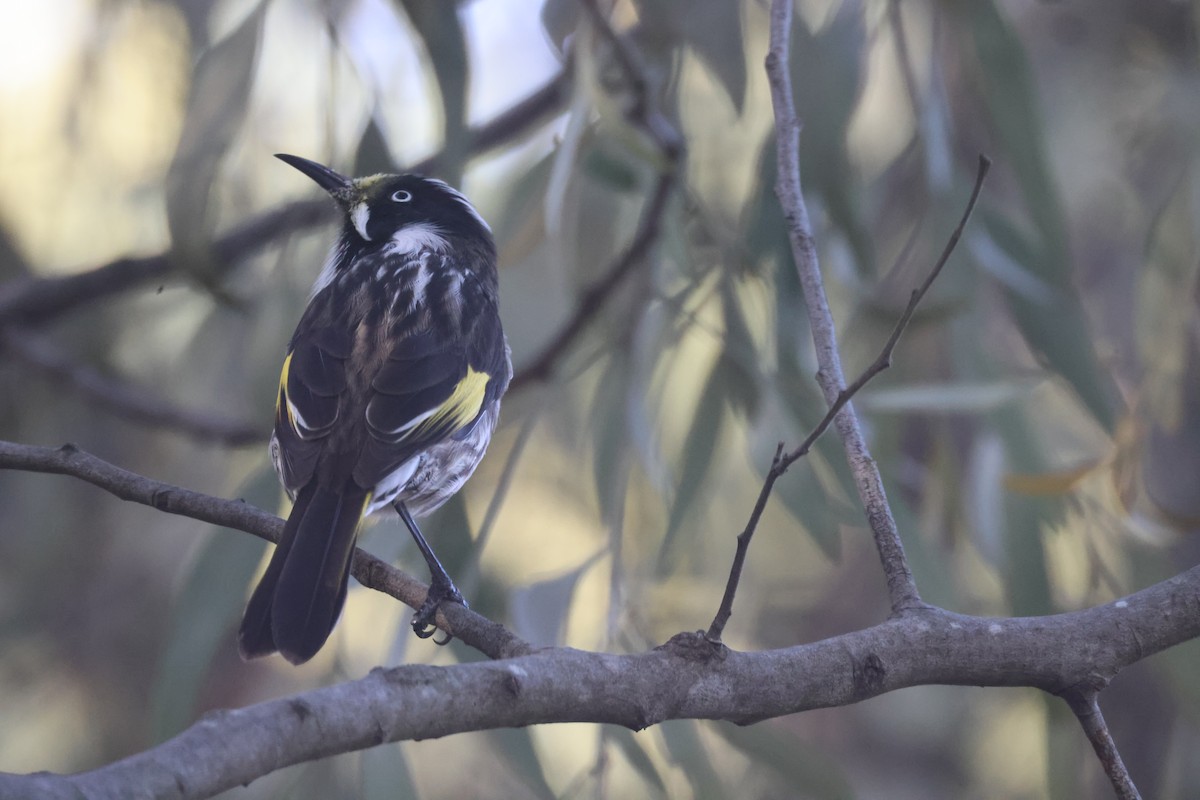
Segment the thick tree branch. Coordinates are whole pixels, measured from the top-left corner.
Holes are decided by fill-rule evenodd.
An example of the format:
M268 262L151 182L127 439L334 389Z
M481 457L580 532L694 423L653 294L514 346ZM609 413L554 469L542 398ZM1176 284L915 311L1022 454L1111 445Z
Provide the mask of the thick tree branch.
M438 667L411 665L375 670L363 679L241 709L211 713L163 745L91 772L74 775L0 775L0 796L115 798L204 798L286 766L391 741L425 739L467 731L555 722L603 722L639 729L673 718L721 719L743 724L815 708L847 705L907 686L934 684L974 686L1028 686L1059 693L1102 676L1107 680L1126 665L1200 634L1200 566L1114 603L1048 617L997 619L963 616L932 608L919 609L876 626L811 644L757 653L736 652L707 641L701 634L680 634L654 651L616 656L558 647L507 660Z
M825 295L814 238L800 183L799 139L801 124L796 112L789 69L790 38L792 29L792 0L772 0L770 46L766 62L776 126L778 180L776 190L787 223L793 257L805 298L819 369L816 378L831 408L845 387L845 383L832 315ZM881 476L867 446L851 402L847 402L835 418L834 425L842 441L884 570L893 614L924 607L905 556L903 546L887 500Z
M150 283L164 281L181 276L177 263L168 252L150 256L119 259L106 265L70 276L14 281L0 287L0 326L15 323L41 323L102 297L113 295ZM214 262L227 270L286 236L332 218L333 209L326 198L295 202L265 213L236 228L213 243ZM543 120L563 103L569 83L569 66L543 86L505 112L469 133L469 151L478 154L506 143ZM413 172L432 171L440 157L440 153L411 167Z
M283 528L283 519L240 501L225 500L152 479L115 466L70 444L57 448L41 447L0 441L0 468L68 475L92 484L122 499L150 506L158 510L249 533L271 542L276 542ZM531 652L531 646L502 627L460 605L445 604L437 619L440 627L492 658L502 658ZM429 587L361 549L356 549L351 573L362 585L386 593L416 610L424 600Z

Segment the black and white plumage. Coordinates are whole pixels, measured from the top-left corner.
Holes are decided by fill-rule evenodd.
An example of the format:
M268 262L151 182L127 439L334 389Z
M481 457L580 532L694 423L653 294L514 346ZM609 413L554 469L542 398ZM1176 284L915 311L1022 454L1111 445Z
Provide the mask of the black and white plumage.
M466 199L443 182L415 175L380 175L352 180L304 158L280 156L329 191L345 214L341 234L315 284L312 296L291 339L281 374L271 455L284 486L295 502L274 555L248 605L239 634L239 648L246 659L278 651L295 664L309 660L325 642L343 606L357 530L363 516L393 505L410 529L430 567L433 577L429 597L414 619L414 631L427 636L440 601L462 599L412 519L433 512L463 486L483 456L498 418L500 399L512 375L510 356L498 314L496 256L490 229Z

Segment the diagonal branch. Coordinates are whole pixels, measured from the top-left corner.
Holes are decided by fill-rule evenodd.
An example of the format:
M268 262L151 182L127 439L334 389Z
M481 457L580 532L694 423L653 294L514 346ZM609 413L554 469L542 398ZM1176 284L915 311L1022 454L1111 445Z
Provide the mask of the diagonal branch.
M0 441L0 468L68 475L92 484L124 500L140 503L162 511L249 533L271 542L276 542L283 528L283 519L241 501L225 500L149 478L115 466L70 444L57 448L41 447ZM503 658L530 652L531 646L502 627L458 604L447 604L438 620L439 626L492 658ZM356 549L351 573L362 585L385 593L416 609L424 600L428 589L426 585L361 549Z
M27 366L43 373L53 380L71 387L82 396L116 414L144 425L165 428L201 441L213 441L233 446L265 443L267 438L265 426L261 427L175 406L144 388L106 375L92 367L74 362L68 355L46 338L25 330L13 328L0 328L0 347L7 350Z
M1141 800L1141 795L1132 780L1110 733L1098 703L1099 690L1088 681L1058 694L1066 701L1077 718L1099 759L1112 785L1118 800Z
M991 162L981 155L975 185L960 221L951 235L941 255L922 284L912 292L909 302L876 359L852 384L841 391L822 419L796 448L789 453L784 453L784 443L780 442L746 526L738 537L735 554L720 607L706 635L712 642L720 641L725 626L732 613L732 608L750 542L756 530L775 483L795 461L806 455L844 407L871 379L890 366L893 352L917 307L942 270L956 246L975 207Z
M143 285L176 277L179 270L170 252L150 256L122 258L103 266L70 276L15 281L0 287L0 325L15 323L41 323L102 297L117 294ZM215 262L227 270L287 236L332 218L333 210L325 198L294 202L254 218L215 241L212 248ZM472 129L467 136L471 154L478 154L500 146L533 127L562 105L570 82L570 64L565 69L526 98L484 125ZM431 171L441 156L437 154L411 167L414 172Z

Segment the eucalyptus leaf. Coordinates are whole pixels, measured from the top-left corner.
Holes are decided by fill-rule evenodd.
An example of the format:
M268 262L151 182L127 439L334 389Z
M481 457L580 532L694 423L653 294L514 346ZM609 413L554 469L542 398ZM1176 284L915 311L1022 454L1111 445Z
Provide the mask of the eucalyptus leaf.
M262 3L228 36L202 53L194 70L182 135L166 177L166 213L172 244L172 256L182 268L201 284L216 292L217 274L226 266L212 258L209 248L214 223L210 199L221 162L244 126L259 51L266 6Z
M362 800L415 800L421 796L414 780L403 743L391 743L368 749L361 753L360 762L362 777Z
M443 155L437 166L438 175L453 185L461 184L462 170L469 152L469 142L467 122L467 90L469 78L469 66L466 38L455 2L430 2L426 0L399 0L406 15L422 39L440 91L443 116Z
M641 25L635 32L638 44L662 63L668 63L681 48L688 46L716 77L739 113L743 110L747 84L740 3L723 0L689 0L684 13L674 4L657 0L638 0L636 4Z
M1034 298L1026 294L1009 291L1006 296L1016 322L1030 348L1043 359L1047 366L1063 377L1075 391L1092 416L1108 431L1113 431L1116 424L1114 400L1118 393L1111 377L1098 360L1083 307L1073 287L1058 287L1050 297ZM1007 220L995 214L984 214L984 222L996 245L1013 260L1028 267L1036 275L1046 277L1054 271L1047 267L1048 254Z
M800 740L776 720L750 726L738 726L725 722L712 723L711 728L728 742L749 757L755 765L765 765L778 773L789 796L799 796L821 800L850 800L856 796L848 776L831 760L825 755L814 751L813 746Z
M1027 380L995 380L997 381L930 383L891 385L884 389L870 390L856 400L858 407L871 412L943 414L950 413L980 413L990 411L1028 396L1036 384Z
M509 608L514 628L518 635L537 645L556 645L562 641L574 593L580 579L597 561L599 554L592 556L578 566L558 576L514 589L511 594Z
M692 796L698 800L723 800L731 795L727 793L725 783L712 766L712 758L699 736L699 722L694 720L671 720L661 724L658 728L662 735L672 761L681 768L692 789Z
M396 172L396 167L389 148L383 131L376 117L372 116L368 122L359 141L355 156L353 174L360 176Z
M625 728L612 726L604 728L604 735L610 740L616 743L630 764L643 779L647 785L664 797L668 794L666 786L650 758L643 747L643 742L647 740L645 735L640 737Z
M664 573L676 557L677 537L688 514L700 494L701 489L712 468L717 444L721 437L728 410L729 387L727 380L727 370L719 358L712 368L701 394L681 456L681 473L669 515L667 529L659 552L658 569Z
M247 597L249 585L268 545L261 540L243 532L209 526L210 531L194 558L174 599L168 637L162 653L150 699L152 733L155 741L162 741L176 734L195 718L197 700L215 653L222 646L232 647L231 632L239 619ZM281 494L273 470L264 467L240 494L249 502L263 508L274 508Z
M811 31L803 15L797 14L793 30L791 73L798 113L804 125L800 147L801 167L806 192L819 194L831 221L843 233L850 245L861 273L869 275L876 272L873 239L863 218L862 202L855 191L859 181L850 161L847 138L851 119L859 103L865 72L866 34L863 5L856 3L845 3L820 31ZM772 166L771 184L773 190L774 170Z
M528 728L508 728L488 731L484 734L488 740L499 752L501 762L508 767L530 792L532 796L546 800L555 800L556 795L546 781L543 769Z

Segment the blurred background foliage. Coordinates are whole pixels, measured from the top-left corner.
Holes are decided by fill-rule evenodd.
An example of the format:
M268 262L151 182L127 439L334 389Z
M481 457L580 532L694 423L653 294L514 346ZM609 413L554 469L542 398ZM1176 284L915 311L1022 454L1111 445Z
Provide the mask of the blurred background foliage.
M559 336L589 286L607 274L633 236L665 159L628 115L633 98L608 45L572 0L45 0L4 5L0 63L0 299L37 279L83 273L120 258L168 254L156 275L53 315L8 316L0 349L0 436L29 444L73 442L119 465L172 483L283 510L264 447L281 353L332 237L332 211L310 183L269 156L291 151L358 174L407 166L436 154L432 172L461 184L495 226L501 250L502 308L518 372ZM793 70L803 121L803 176L849 374L868 364L962 211L980 151L996 161L980 212L885 372L857 400L925 599L968 614L1044 614L1098 604L1196 564L1200 461L1200 194L1197 5L1185 2L798 0ZM803 308L775 199L772 118L761 66L766 49L766 6L756 0L617 0L612 22L640 51L653 100L680 131L688 150L650 251L545 375L531 376L510 394L490 455L470 485L426 530L475 608L539 643L631 652L709 623L732 553L778 439L794 444L822 415ZM238 661L232 633L265 546L251 537L126 503L70 479L3 472L0 487L0 770L84 770L154 745L204 713L360 675L374 665L478 659L460 644L439 649L409 637L406 608L357 588L328 647L308 666ZM558 797L1069 798L1109 796L1098 765L1064 705L1033 691L928 687L751 726L675 721L638 734L586 724L482 733L376 749L282 771L225 797ZM867 626L887 614L884 585L838 443L829 437L781 481L753 546L727 641L736 648L783 647ZM1129 668L1102 700L1133 776L1147 798L1200 796L1200 650L1194 642ZM388 519L364 533L365 547L425 575L400 526ZM479 128L549 84L542 101L481 148ZM190 433L146 415L145 404L182 409L208 421ZM214 243L269 214L248 251Z

